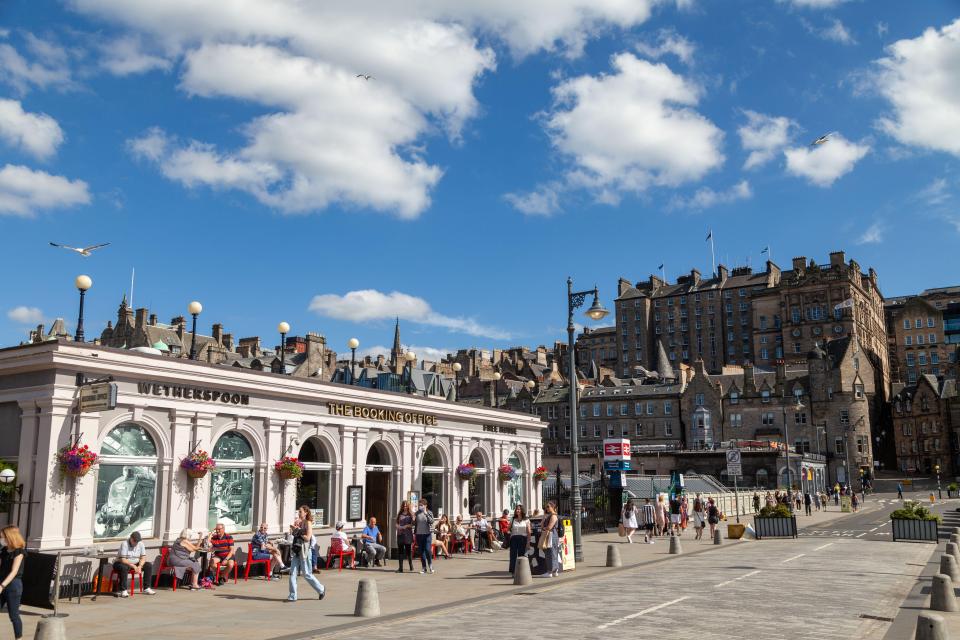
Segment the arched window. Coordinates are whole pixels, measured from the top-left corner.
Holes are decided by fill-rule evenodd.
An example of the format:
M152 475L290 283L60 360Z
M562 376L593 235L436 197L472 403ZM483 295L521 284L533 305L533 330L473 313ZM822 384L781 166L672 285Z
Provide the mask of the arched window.
M254 480L254 460L252 448L246 438L237 431L230 431L219 437L211 454L217 465L216 470L211 473L211 487L208 517L208 526L211 531L217 523L222 523L227 533L252 531Z
M304 473L302 477L297 483L296 505L306 505L312 509L314 517L314 527L327 526L330 520L331 472L332 466L325 445L317 438L310 438L303 445L299 454L299 460L304 466Z
M101 446L97 485L96 512L93 531L95 539L125 538L137 530L145 537L154 536L154 518L156 498L157 452L155 442L142 426L132 423L124 423L109 431Z
M489 510L486 504L487 497L486 484L486 475L488 471L486 465L483 455L479 449L474 449L471 453L469 460L471 464L475 465L477 472L475 479L469 482L467 507L470 513L475 513L479 510L487 513Z
M443 488L445 473L441 452L439 448L431 445L426 448L423 454L421 466L422 470L422 498L426 499L432 512L436 515L442 510L448 512L444 503L444 495Z
M508 505L511 511L515 508L517 504L521 504L524 502L523 485L524 468L519 454L515 451L508 459L508 463L516 469L517 473L516 477L512 480L506 483L508 501Z
M756 473L755 480L757 487L764 488L768 486L768 473L766 469L759 469Z

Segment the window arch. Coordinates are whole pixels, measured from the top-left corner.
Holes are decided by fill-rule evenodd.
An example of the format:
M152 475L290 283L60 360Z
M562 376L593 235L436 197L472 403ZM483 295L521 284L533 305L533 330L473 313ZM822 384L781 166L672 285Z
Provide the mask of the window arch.
M511 511L515 508L517 504L521 504L525 501L523 492L525 471L522 459L518 451L515 450L508 459L507 463L514 467L517 472L516 477L506 483L508 505Z
M768 473L766 469L761 468L757 470L755 477L755 482L758 487L764 488L768 486Z
M113 428L104 438L100 448L100 462L97 480L96 511L93 530L94 539L126 538L136 530L146 537L153 537L157 479L157 449L154 440L143 426L128 421Z
M421 497L427 500L429 508L436 514L442 510L446 513L450 511L445 503L444 484L446 476L446 470L443 463L443 453L437 445L428 445L424 451L421 462Z
M217 523L222 523L228 533L252 531L254 484L254 459L253 450L245 435L235 430L222 434L213 447L212 456L218 467L210 474L211 486L208 514L208 526L211 531Z
M331 491L332 485L331 476L333 467L327 447L319 438L311 437L305 441L299 452L299 460L304 466L304 474L297 482L297 493L296 504L310 506L314 516L314 527L326 526L330 518Z

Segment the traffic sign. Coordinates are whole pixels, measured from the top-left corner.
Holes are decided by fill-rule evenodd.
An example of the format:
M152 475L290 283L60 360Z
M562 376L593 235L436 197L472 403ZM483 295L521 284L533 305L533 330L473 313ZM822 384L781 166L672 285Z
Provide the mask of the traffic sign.
M741 450L735 448L731 448L726 450L727 472L728 476L733 477L742 476Z

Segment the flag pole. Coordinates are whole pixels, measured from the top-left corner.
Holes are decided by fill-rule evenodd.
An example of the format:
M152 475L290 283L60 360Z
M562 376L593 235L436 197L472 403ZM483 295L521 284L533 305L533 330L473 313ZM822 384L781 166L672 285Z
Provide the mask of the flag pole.
M712 272L713 276L716 276L716 266L715 251L713 234L711 229L709 234L711 247L712 267Z

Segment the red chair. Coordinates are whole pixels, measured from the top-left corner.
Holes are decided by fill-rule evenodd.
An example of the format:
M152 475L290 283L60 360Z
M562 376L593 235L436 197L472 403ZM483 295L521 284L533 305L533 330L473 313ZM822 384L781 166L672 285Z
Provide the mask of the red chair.
M166 571L171 573L172 577L172 590L176 591L178 581L176 577L175 568L169 565L167 562L169 551L169 547L161 547L161 558L159 566L156 573L154 588L158 588L160 576ZM192 574L192 569L185 569L184 577L186 577L187 573L188 572Z
M452 539L450 543L450 552L455 553L458 547L462 547L462 553L466 554L472 552L472 543L469 536L459 539Z
M415 540L412 546L412 551L414 558L419 557L418 552L418 546ZM432 558L435 559L437 558L437 546L431 543L432 551Z
M328 550L326 568L330 568L335 557L339 557L339 567L338 572L342 571L343 565L344 557L348 557L351 561L351 566L355 561L355 550L352 546L342 547L336 550L331 546Z
M248 550L245 565L245 581L248 581L251 566L255 564L261 564L265 565L265 579L269 580L272 574L271 569L271 564L272 558L268 557L260 560L253 559L253 551L252 542L248 546Z
M131 582L129 596L133 597L137 587L137 579L139 578L141 594L144 590L143 579L143 573L136 573L131 570L128 572L128 578ZM120 582L120 575L115 569L111 575L111 591L115 592L119 590ZM114 588L115 581L117 586Z
M238 582L238 574L239 564L234 556L233 560L234 560L232 571L235 583L236 585ZM221 572L223 569L223 562L219 562L217 565L217 570L214 579L214 584L219 584L219 580ZM229 578L229 572L227 572L226 575L227 581Z

